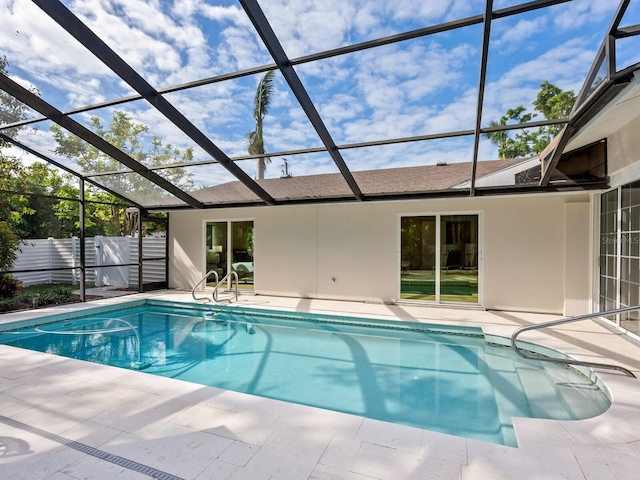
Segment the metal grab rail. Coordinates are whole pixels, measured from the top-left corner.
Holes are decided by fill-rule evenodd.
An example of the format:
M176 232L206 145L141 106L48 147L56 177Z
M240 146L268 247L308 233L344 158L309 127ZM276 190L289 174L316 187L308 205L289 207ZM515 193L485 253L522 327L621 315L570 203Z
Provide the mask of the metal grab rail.
M235 296L236 302L238 299L238 283L239 281L238 276L236 272L232 270L219 282L216 283L218 284L214 287L212 297L214 302L218 302L217 294L219 286L223 283L228 279L230 275L234 277L235 277Z
M206 274L201 280L194 285L191 292L192 296L195 301L202 300L208 300L208 298L204 297L197 298L195 295L195 291L197 287L201 284L212 274L216 275L215 276L217 286L219 283L219 278L218 274L215 270L211 270L206 273Z
M527 354L518 347L516 343L516 339L521 333L526 331L564 324L582 320L615 314L636 310L640 310L640 306L628 307L567 318L551 321L540 324L532 325L521 327L514 331L511 337L511 345L515 352L523 358L572 365L578 365L599 368L621 371L630 377L637 378L629 369L622 366L570 359L564 359L531 354Z

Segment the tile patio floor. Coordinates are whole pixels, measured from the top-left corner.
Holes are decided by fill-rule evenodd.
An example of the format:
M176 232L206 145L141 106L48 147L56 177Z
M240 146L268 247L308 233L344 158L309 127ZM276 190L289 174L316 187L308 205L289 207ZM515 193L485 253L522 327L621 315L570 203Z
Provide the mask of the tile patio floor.
M516 479L627 480L640 479L640 381L615 372L598 372L613 397L613 406L600 417L578 421L515 419L519 448L512 448L214 388L0 345L0 480L146 479L155 478L262 480L369 480L436 479L485 480ZM548 315L345 302L241 295L239 304L252 307L400 319L445 324L482 326L486 333L507 336L517 327L556 318ZM534 341L586 360L616 362L640 374L640 345L592 320L555 328L552 333L530 332L522 340ZM137 295L52 309L62 311L141 298ZM183 292L159 292L151 297L190 301L190 295ZM33 315L29 312L0 315L0 324Z

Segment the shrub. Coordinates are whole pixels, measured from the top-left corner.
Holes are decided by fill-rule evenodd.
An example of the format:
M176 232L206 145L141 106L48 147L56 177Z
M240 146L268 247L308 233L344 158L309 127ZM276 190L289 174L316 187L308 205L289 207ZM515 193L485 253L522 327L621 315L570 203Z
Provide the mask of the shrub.
M10 274L2 274L0 277L0 298L7 298L12 297L21 285L21 281L17 279Z
M44 306L71 303L79 300L75 299L72 292L79 287L71 285L38 285L23 288L19 290L10 298L0 298L0 312L33 308L34 304L34 298L37 298L37 306Z
M16 259L20 241L18 237L10 227L6 221L0 221L0 271L6 271L11 270Z

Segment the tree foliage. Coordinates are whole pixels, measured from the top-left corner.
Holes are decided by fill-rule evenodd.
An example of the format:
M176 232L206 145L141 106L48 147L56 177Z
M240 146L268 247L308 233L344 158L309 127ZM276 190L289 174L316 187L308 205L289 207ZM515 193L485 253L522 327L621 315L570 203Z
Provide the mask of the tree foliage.
M17 252L19 248L19 240L17 236L5 221L0 221L0 271L6 271L11 270L13 264L17 257ZM18 287L20 282L14 278L11 274L0 274L0 298L11 297Z
M13 231L5 221L0 221L0 271L10 270L17 256L17 251L19 247L19 238Z
M255 120L255 130L251 132L247 135L248 143L248 153L252 155L265 154L264 140L263 135L263 120L268 111L271 101L273 93L273 82L275 71L271 70L264 74L258 84L254 98L254 105L253 116ZM256 179L263 179L266 167L266 163L270 163L270 159L267 157L256 158Z
M4 154L0 150L0 190L5 191L0 196L0 221L19 239L45 238L50 236L60 238L80 235L79 207L79 183L75 176L40 162L25 165L21 160ZM157 136L152 138L149 148L144 149L141 137L148 131L148 127L132 122L126 113L116 112L107 128L103 128L98 117L91 120L96 133L125 151L135 159L149 166L192 160L192 149L180 150L162 142ZM133 234L137 226L132 215L126 211L130 203L85 182L85 236L101 235L112 236ZM55 125L52 129L58 142L57 153L75 159L84 171L103 171L122 170L123 166L75 136L65 132ZM125 174L113 179L109 176L100 178L104 185L116 191L136 195L160 195L155 186L149 187L149 183L137 175ZM163 176L184 188L190 188L193 183L190 176L179 169L164 170ZM17 245L6 242L7 236L0 238L0 248Z
M115 111L107 127L103 126L101 118L94 116L90 118L89 125L93 132L127 154L135 160L148 167L163 166L181 162L187 162L193 159L193 147L181 150L170 144L163 144L159 136L154 135L149 144L145 144L145 138L149 130L148 126L134 122L126 112ZM55 153L76 160L85 174L122 171L125 166L85 141L70 133L66 133L60 126L53 124L51 130L57 144ZM157 200L166 195L165 191L142 176L133 172L100 177L101 184L115 192L130 196L134 199ZM180 168L160 169L159 174L170 182L185 190L193 189L192 175L186 170Z
M75 179L71 174L60 172L39 161L25 167L18 159L0 156L0 166L6 174L0 178L0 189L16 193L4 193L0 198L0 221L4 221L20 239L55 237L67 237L79 234L77 215L75 221L68 218L66 213L59 214L66 204L75 205L75 212L78 212L77 200L61 200L55 197L78 199L79 191Z
M29 110L28 106L4 91L0 89L0 125L4 125L9 124L27 119L29 115ZM21 127L12 127L14 128L3 129L2 133L15 139ZM8 76L8 62L5 56L0 59L0 73ZM0 148L8 146L7 142L0 138ZM31 90L35 93L38 93L37 90Z
M540 115L549 120L564 118L568 117L575 101L576 97L573 91L564 91L547 81L540 83L540 90L536 98L533 102L534 111L529 113L523 105L508 110L499 120L493 120L489 122L486 128L492 128L514 124L523 124L531 121ZM500 159L524 157L539 154L562 129L564 125L551 125L532 129L524 129L517 131L504 130L485 133L485 137L498 147L498 154Z

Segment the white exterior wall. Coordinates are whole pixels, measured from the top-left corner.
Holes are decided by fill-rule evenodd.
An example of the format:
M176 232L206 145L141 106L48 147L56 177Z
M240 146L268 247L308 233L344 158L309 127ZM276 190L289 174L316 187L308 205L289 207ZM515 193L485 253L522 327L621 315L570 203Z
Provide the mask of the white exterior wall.
M404 215L423 215L439 213L480 214L480 268L482 305L489 309L563 313L568 306L573 311L588 309L589 282L575 282L577 272L588 271L591 260L589 236L573 235L575 224L590 230L589 197L585 194L548 195L449 199L443 200L357 203L267 207L176 212L170 214L170 257L169 288L190 289L205 274L204 227L207 221L253 219L255 231L255 289L258 294L384 302L396 302L399 294L399 218ZM572 295L567 304L565 290ZM571 280L570 290L565 286Z

